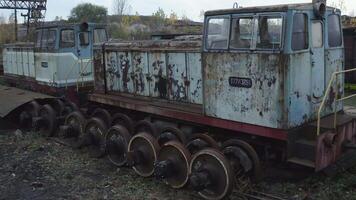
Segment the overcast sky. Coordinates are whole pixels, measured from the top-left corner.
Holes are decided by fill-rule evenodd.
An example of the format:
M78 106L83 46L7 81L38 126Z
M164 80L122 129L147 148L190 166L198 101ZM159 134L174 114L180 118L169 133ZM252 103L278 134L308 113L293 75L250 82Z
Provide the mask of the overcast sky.
M217 9L230 8L233 6L234 2L238 2L241 6L245 7L249 6L268 5L292 3L301 3L310 2L313 0L128 0L128 1L132 8L131 15L137 12L142 15L150 15L160 7L168 14L173 11L177 13L179 17L185 15L189 18L197 21L200 20L199 16L202 10L212 10ZM56 16L60 16L66 19L69 15L71 9L80 3L88 2L104 6L108 8L109 14L113 13L113 0L48 0L46 20L53 20ZM346 4L347 11L342 14L349 14L352 12L356 13L356 0L345 0ZM11 11L4 10L0 10L0 15L8 17ZM328 4L333 1L337 2L338 0L328 0Z

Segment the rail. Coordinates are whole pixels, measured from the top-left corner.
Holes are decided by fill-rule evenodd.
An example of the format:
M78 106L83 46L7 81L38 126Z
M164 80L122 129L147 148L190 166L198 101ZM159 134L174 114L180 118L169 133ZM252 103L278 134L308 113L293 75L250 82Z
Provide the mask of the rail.
M339 75L348 73L356 71L356 68L352 69L339 71L333 73L331 79L325 92L325 94L321 103L318 111L317 122L317 136L321 135L320 134L321 127L321 114L324 108L330 92L331 88L337 84L338 77ZM354 97L356 97L356 94L353 94L345 97L344 95L344 93L342 98L338 99L339 95L339 90L337 90L337 93L333 101L334 107L334 119L333 126L335 130L337 127L337 104L338 102L353 98Z

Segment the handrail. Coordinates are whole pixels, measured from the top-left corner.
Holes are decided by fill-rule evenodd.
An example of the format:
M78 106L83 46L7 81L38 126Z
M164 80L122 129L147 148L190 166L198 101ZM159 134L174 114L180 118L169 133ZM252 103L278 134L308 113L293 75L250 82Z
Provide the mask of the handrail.
M319 136L321 127L320 128L321 120L321 114L325 105L327 98L333 85L334 81L337 80L338 75L356 71L356 67L352 69L339 71L334 72L331 77L331 81L330 79L326 92L325 90L325 94L321 103L318 111L317 126L317 136ZM339 99L338 100L339 92L340 91L337 91L337 95L335 95L334 102L334 127L336 130L337 122L337 113L336 104L337 102L346 100L351 98L356 97L356 94L350 95L346 97L345 96Z
M79 82L81 78L82 80L82 86L84 81L83 78L83 72L87 69L89 64L94 62L93 61L92 59L77 59L72 65L70 69L66 75L65 79L66 85L66 90L68 87L68 78L69 76L73 71L76 66L79 66L79 71L77 79L76 77L76 82L77 90L79 90ZM84 68L83 66L83 60L88 60L88 63L87 61Z
M88 63L87 61L84 68L81 66L83 66L83 62L81 62L80 68L79 75L76 82L77 90L78 92L79 90L79 81L81 78L82 87L84 87L84 81L83 76L84 78L84 73L87 69L90 63L91 64L93 63L93 59L89 59Z

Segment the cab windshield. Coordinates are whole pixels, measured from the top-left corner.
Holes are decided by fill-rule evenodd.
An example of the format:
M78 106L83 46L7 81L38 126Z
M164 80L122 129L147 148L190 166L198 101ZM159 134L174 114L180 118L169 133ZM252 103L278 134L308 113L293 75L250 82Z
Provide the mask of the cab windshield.
M207 25L205 45L205 49L218 50L234 49L241 50L280 50L282 47L282 41L283 19L282 15L278 14L250 15L223 16L207 17Z

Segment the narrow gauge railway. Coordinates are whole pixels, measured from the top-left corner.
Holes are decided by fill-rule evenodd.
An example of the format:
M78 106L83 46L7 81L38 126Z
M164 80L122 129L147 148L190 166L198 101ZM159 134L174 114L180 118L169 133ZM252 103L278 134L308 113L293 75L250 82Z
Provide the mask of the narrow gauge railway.
M314 3L229 9L206 12L203 38L195 37L185 37L172 40L150 41L112 41L98 46L94 45L93 56L94 90L88 94L89 105L84 109L79 109L72 102L60 99L35 101L22 106L21 112L11 112L25 125L32 126L46 136L58 136L66 139L76 148L90 146L94 157L107 157L117 167L132 167L137 174L144 177L155 176L174 188L192 187L203 199L223 199L229 195L242 175L256 181L261 178L263 171L261 163L271 160L291 163L311 168L318 172L326 169L347 156L356 145L356 120L343 112L344 88L344 74L352 71L344 71L344 45L340 17L340 10L326 6L326 1L312 1Z

